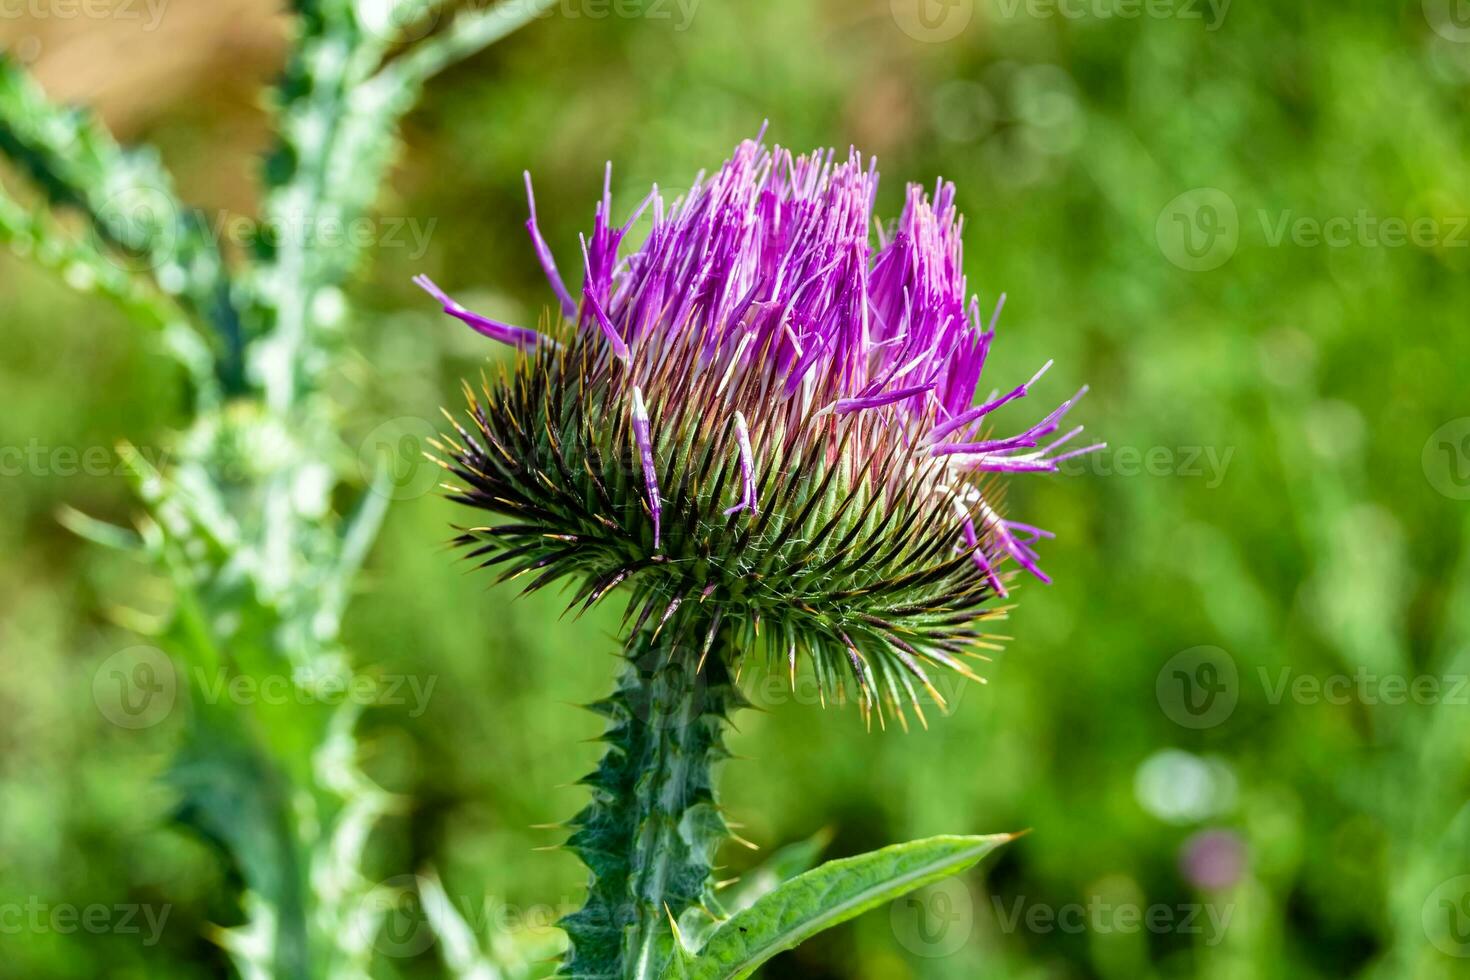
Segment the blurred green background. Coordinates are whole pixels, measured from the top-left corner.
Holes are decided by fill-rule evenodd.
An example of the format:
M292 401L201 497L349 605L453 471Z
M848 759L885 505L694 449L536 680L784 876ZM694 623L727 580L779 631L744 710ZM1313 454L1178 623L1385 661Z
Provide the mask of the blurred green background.
M566 0L557 13L439 79L410 121L369 266L354 283L353 356L337 387L353 446L390 419L430 419L494 349L441 316L408 283L423 271L484 312L531 323L551 300L525 237L521 170L535 174L544 232L567 269L611 159L616 209L626 211L655 183L676 191L769 119L771 139L796 148L855 144L881 161L881 212L895 215L905 180L955 179L967 223L967 270L983 301L1010 294L989 378L1008 387L1056 357L1041 396L1051 403L1090 382L1079 418L1113 447L1058 476L1011 481L1012 514L1059 532L1043 557L1057 584L1018 588L1008 647L927 731L867 733L858 715L750 678L759 710L740 715L724 797L741 836L766 850L831 827L834 857L921 835L1032 830L964 880L869 914L773 962L765 977L1467 977L1470 965L1470 206L1470 21L1460 0L1272 4L1195 0L649 0L639 4ZM137 565L71 537L55 520L63 504L124 524L138 511L111 447L162 445L188 404L177 370L111 309L8 257L0 261L0 505L0 977L216 977L228 964L206 936L227 885L212 853L164 824L170 800L155 782L179 733L179 712L139 731L115 726L98 707L93 684L107 657L137 642L125 623L167 593ZM433 865L465 913L494 929L543 920L579 902L583 872L543 829L578 810L600 720L572 706L605 694L615 677L617 610L571 623L554 595L516 601L441 548L455 510L429 492L396 500L347 629L358 662L407 679L401 701L365 716L369 772L408 801L375 838L372 863L386 876ZM246 214L266 124L258 95L284 52L281 18L267 0L172 0L158 17L61 18L47 3L7 7L0 34L56 96L97 104L124 138L157 143L189 198L213 214ZM437 976L435 957L380 957L383 977ZM95 930L51 913L100 906ZM731 876L758 858L732 846Z

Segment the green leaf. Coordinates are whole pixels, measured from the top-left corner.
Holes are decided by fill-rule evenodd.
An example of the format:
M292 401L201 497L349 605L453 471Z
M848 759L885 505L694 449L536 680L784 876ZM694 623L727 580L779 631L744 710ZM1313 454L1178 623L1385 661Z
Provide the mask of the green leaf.
M686 949L699 949L730 916L743 911L787 881L813 868L832 839L831 828L824 828L806 839L789 844L777 850L756 867L743 875L707 902L708 910L704 907L690 908L680 919L678 926Z
M676 957L664 977L692 980L741 980L779 952L791 949L817 933L917 889L970 868L994 849L1015 838L1012 834L984 836L941 836L888 847L871 853L830 862L789 881L723 923L696 957Z
M34 80L11 58L0 50L0 155L25 175L56 209L79 211L89 223L88 245L56 243L54 234L41 232L52 254L41 258L44 265L61 266L70 278L121 300L146 322L161 316L171 325L166 306L151 312L141 307L159 303L128 280L134 275L147 278L188 312L216 327L218 334L213 347L221 375L237 385L243 378L242 329L225 260L202 212L185 205L176 194L170 175L153 149L124 149L92 115L52 105ZM12 227L0 237L30 237L13 213L0 223ZM31 231L52 224L49 216L30 219Z
M825 828L808 838L780 848L758 866L742 876L740 880L720 895L721 905L732 915L743 911L787 881L812 869L817 863L822 853L831 842L833 834L830 828Z
M265 960L276 980L302 980L311 976L308 932L309 870L292 825L292 787L245 726L239 714L205 704L192 714L190 731L164 777L176 796L175 821L213 846L239 876L247 892L258 900L258 913L267 916L260 947L235 949L235 955Z
M521 3L504 3L482 9L469 10L459 16L449 29L427 39L384 68L374 82L380 86L416 95L418 88L445 68L476 53L547 13L555 5L555 0L529 0Z

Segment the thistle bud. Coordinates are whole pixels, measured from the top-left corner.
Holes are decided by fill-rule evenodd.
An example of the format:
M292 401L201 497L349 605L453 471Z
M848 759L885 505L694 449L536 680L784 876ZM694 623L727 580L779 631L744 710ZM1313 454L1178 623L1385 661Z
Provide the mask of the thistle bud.
M700 670L716 646L725 671L736 676L745 657L761 656L793 675L805 661L830 697L851 694L879 717L938 694L929 677L936 668L963 672L1019 569L1046 582L1034 547L1049 533L1005 515L997 482L1007 474L1056 471L1062 460L1100 447L1072 448L1083 427L1063 428L1080 392L1019 433L993 431L993 413L1029 394L1050 363L1024 383L982 395L981 382L1002 304L987 318L967 287L954 185L910 189L898 223L872 232L878 174L855 153L800 156L753 141L742 144L721 169L669 205L655 189L627 221L615 225L607 186L581 248L581 290L568 290L537 224L533 197L528 229L563 316L538 332L472 314L422 278L447 313L522 353L502 379L469 396L468 415L440 445L455 501L497 515L490 525L464 530L457 542L508 578L529 577L528 590L564 579L577 583L573 607L589 608L617 588L630 590L634 633L670 629L695 651ZM623 248L635 223L646 212L653 226L640 247Z

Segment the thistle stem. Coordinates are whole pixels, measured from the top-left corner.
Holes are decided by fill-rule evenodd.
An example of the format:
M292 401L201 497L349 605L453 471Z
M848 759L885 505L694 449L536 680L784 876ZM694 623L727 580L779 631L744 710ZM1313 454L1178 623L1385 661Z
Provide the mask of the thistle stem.
M590 869L589 893L584 907L561 922L572 944L562 969L562 976L649 980L661 976L675 940L672 926L687 910L710 903L710 874L716 851L730 835L716 800L714 765L727 756L722 739L728 713L741 703L718 654L708 657L702 671L697 670L699 651L673 637L643 633L634 638L617 692L592 707L609 720L603 739L609 746L597 769L582 781L592 789L593 801L570 823L574 830L568 845Z

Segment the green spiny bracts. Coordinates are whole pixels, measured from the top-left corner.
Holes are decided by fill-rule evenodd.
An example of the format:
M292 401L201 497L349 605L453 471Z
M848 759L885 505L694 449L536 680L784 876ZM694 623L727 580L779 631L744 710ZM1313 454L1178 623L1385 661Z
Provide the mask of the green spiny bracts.
M569 292L538 229L533 198L528 228L563 315L537 332L473 314L421 277L447 313L523 353L497 381L466 392L468 412L436 446L453 500L496 516L496 523L462 529L457 541L470 556L535 590L561 580L575 585L570 608L585 611L618 589L628 594L630 673L607 709L609 749L571 843L593 872L588 906L566 923L574 945L565 970L578 977L655 977L677 918L705 901L710 861L726 831L716 809L707 764L720 753L719 728L747 659L758 658L795 678L801 661L839 702L853 694L868 719L899 718L927 696L944 705L929 674L946 669L974 678L966 660L989 646L986 622L1004 615L1008 560L1042 578L1033 545L1049 533L1001 516L1001 474L1056 470L1063 459L1098 447L1059 451L1082 427L1054 436L1076 396L1016 436L991 437L990 415L1026 395L1045 370L1011 390L979 397L979 379L996 332L966 290L954 187L910 191L902 218L869 241L877 174L854 153L845 164L829 153L800 158L752 142L668 209L654 192L650 235L635 255L618 255L633 222L614 228L608 186L584 247L581 299ZM675 680L702 694L702 702L679 701Z
M569 823L574 830L567 844L591 870L587 904L562 922L572 944L561 975L583 978L659 977L675 940L670 923L691 910L715 909L709 881L717 850L730 834L717 804L713 767L726 756L722 734L729 713L741 703L717 656L703 672L697 671L697 648L673 632L656 635L651 628L635 638L618 692L593 707L609 720L603 739L609 747L599 767L583 781L591 790L593 801Z
M883 722L885 701L899 719L905 702L918 708L925 692L943 704L927 673L937 665L973 676L963 660L984 637L978 625L1005 612L984 607L996 595L984 570L955 546L961 523L947 494L911 489L939 476L943 464L908 447L876 447L860 416L834 416L793 425L769 415L755 415L748 438L768 463L756 488L762 511L753 518L727 512L742 492L736 430L697 410L720 375L709 371L678 398L647 404L652 429L662 434L652 450L666 504L657 548L643 495L631 389L588 343L573 339L567 347L544 349L518 363L510 376L469 396L468 420L439 446L456 481L452 500L512 517L513 523L465 529L456 541L486 567L504 566L502 580L529 577L528 593L567 577L580 582L569 608L587 609L623 584L633 591L628 615L641 627L679 619L696 606L709 625L699 632L701 660L721 627L735 638L726 651L734 672L746 656L756 655L792 674L806 654L824 688L844 700L849 687ZM727 395L736 406L757 401L762 395L751 376Z

